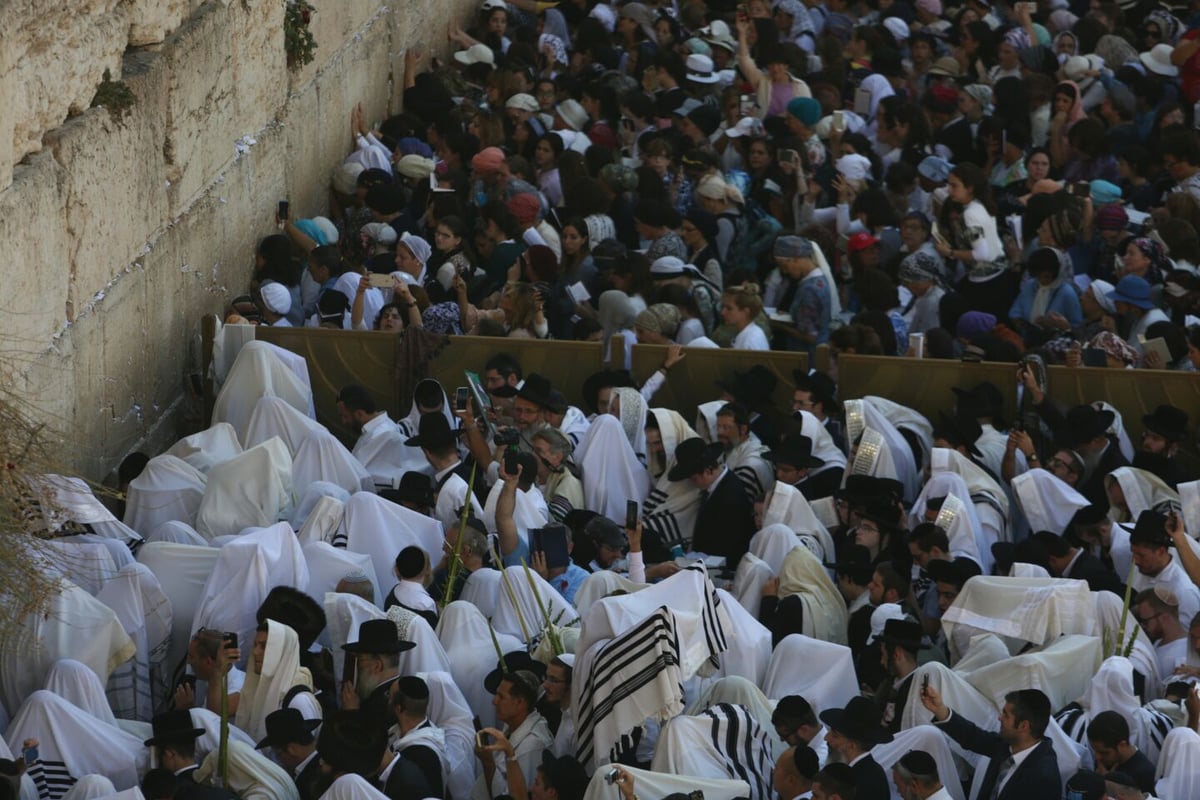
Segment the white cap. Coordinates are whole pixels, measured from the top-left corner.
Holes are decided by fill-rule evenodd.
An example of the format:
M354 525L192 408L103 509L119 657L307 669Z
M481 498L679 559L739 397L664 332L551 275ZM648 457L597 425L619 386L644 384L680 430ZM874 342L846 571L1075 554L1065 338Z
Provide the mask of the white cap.
M709 56L700 54L693 54L688 56L686 60L687 80L697 83L706 84L716 83L721 79L715 74L713 61Z
M454 53L454 59L462 65L467 66L479 63L485 63L491 65L495 63L493 51L486 45L480 43L476 43L467 49Z
M540 107L536 99L531 95L527 93L518 93L510 97L505 104L505 108L535 113L539 111Z
M765 136L765 130L763 126L762 121L754 117L743 117L737 124L726 131L726 136L730 138L736 138L746 136L760 137Z
M285 315L291 310L292 299L289 290L282 284L275 282L267 282L260 287L260 293L264 307L275 314Z

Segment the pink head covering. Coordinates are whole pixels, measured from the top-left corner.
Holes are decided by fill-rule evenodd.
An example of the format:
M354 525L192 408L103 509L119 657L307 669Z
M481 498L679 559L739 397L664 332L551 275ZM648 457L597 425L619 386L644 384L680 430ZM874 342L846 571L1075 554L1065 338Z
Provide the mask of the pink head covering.
M503 151L497 147L489 147L482 150L473 157L471 163L472 169L482 174L494 174L500 170L505 161L505 155Z

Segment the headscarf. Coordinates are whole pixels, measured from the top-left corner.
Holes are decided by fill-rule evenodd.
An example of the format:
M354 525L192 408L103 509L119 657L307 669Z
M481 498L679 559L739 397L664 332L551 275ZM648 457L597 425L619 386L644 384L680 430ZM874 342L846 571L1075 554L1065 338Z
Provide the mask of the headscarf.
M1114 333L1107 331L1102 331L1094 336L1086 343L1085 348L1098 348L1102 350L1108 355L1121 361L1128 367L1135 366L1139 359L1138 351Z
M1143 31L1148 23L1155 23L1159 28L1161 35L1160 41L1175 46L1178 42L1183 26L1179 20L1168 12L1162 9L1156 9L1148 14L1142 25Z
M635 454L641 459L645 460L646 448L645 428L646 422L647 408L645 400L638 390L627 387L612 388L612 395L620 398L619 407L621 424Z
M996 327L997 321L995 316L986 312L978 311L973 311L963 314L958 320L955 332L958 338L965 339L971 341L987 335Z
M553 34L544 33L539 36L538 43L538 49L540 53L545 47L549 46L554 54L553 59L554 63L566 66L570 64L570 59L563 39Z
M1114 290L1113 284L1102 280L1093 280L1088 288L1098 305L1106 312L1110 314L1116 314L1115 302L1109 296Z
M1066 263L1066 255L1061 249L1047 248L1052 250L1058 259L1058 270L1053 280L1048 285L1042 285L1038 282L1030 313L1030 322L1037 320L1045 315L1051 301L1056 293L1068 278L1071 271Z
M637 316L631 297L618 289L604 291L599 297L598 316L604 331L606 339L619 331L631 329Z
M939 266L937 257L924 250L919 250L905 257L899 265L899 278L901 282L916 282L937 281Z
M845 644L846 635L847 611L845 603L820 560L805 547L798 547L789 552L780 570L778 595L780 599L794 595L798 596L803 606L803 634L808 636L837 644Z
M780 11L792 17L791 29L781 32L782 38L793 43L802 35L806 33L814 33L815 31L808 9L801 0L782 0L776 7L776 11Z
M1173 268L1166 254L1164 247L1158 240L1147 237L1139 237L1133 240L1132 244L1136 246L1146 255L1150 262L1150 266L1147 270L1145 279L1150 285L1162 284L1163 276Z
M1078 38L1069 27L1060 30L1054 37L1053 42L1053 48L1056 54L1056 58L1061 61L1078 54ZM1060 41L1068 37L1073 44L1072 51L1069 55L1059 52L1059 47ZM1059 13L1070 14L1070 12L1054 12ZM1054 17L1052 13L1051 22L1053 23Z
M868 120L875 120L879 104L883 99L894 95L895 91L890 82L884 75L873 73L864 78L861 84L861 88L870 92L871 96L869 110L867 116Z
M1059 135L1065 139L1068 129L1078 121L1084 118L1086 114L1082 102L1082 93L1079 87L1075 82L1069 80L1059 81L1055 88L1055 94L1065 87L1069 89L1073 98L1072 104L1068 112L1066 123Z
M1012 27L1003 35L1003 41L1018 50L1021 50L1032 46L1032 42L1028 33L1024 28L1018 27Z

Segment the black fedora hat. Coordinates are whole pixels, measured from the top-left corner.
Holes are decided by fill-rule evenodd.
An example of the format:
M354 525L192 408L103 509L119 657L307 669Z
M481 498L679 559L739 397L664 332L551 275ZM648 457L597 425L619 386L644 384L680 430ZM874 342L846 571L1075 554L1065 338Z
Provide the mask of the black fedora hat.
M827 709L819 715L821 721L830 728L850 739L869 744L884 743L892 740L893 736L881 727L881 713L877 705L867 697L857 696L851 699L843 709Z
M305 720L298 709L287 707L272 712L265 717L266 736L256 744L255 749L262 749L268 747L282 747L290 743L298 743L309 740L314 732L322 723L321 719Z
M192 721L190 713L187 709L177 709L152 717L152 738L143 741L145 746L152 747L159 745L193 740L206 732L203 728L197 728Z
M862 502L871 497L885 497L897 502L902 498L904 490L903 484L898 480L867 475L859 475L851 474L846 477L844 486L835 493L838 498L847 500L851 504Z
M357 710L338 710L323 722L317 741L316 750L321 760L340 772L357 774L366 777L378 771L387 743L387 734L378 726L373 724L365 711Z
M975 443L982 434L982 429L975 416L964 412L960 409L959 413L952 415L945 412L939 412L939 422L934 431L934 438L944 440L954 447L964 447L971 454L977 456L981 455Z
M926 572L935 583L945 583L956 586L961 589L970 578L981 574L980 567L971 559L959 557L952 561L938 560L930 561L925 568Z
M1159 404L1152 413L1142 416L1143 425L1147 430L1160 436L1171 442L1177 442L1185 438L1187 432L1188 414L1181 409L1165 404Z
M503 669L499 665L486 675L484 681L484 687L491 694L495 694L502 679L519 671L531 672L540 679L544 678L546 671L546 666L535 659L526 651L511 651L503 656Z
M357 640L343 645L341 649L353 653L380 654L393 654L403 652L416 647L415 643L400 639L396 624L389 619L380 619L363 621L359 627Z
M907 619L887 619L884 629L879 638L884 644L900 646L914 652L920 649L923 633L920 623Z
M833 566L836 573L860 577L865 577L868 581L875 568L869 550L865 545L848 544L843 547L840 555Z
M262 624L270 619L291 627L297 634L301 649L306 652L317 639L328 623L323 608L315 599L303 592L290 586L281 585L273 587L256 612L256 624Z
M1130 535L1130 544L1154 547L1173 547L1173 542L1166 530L1167 517L1163 514L1148 508L1141 512Z
M675 453L676 464L669 470L668 477L669 481L681 481L719 463L719 459L723 449L719 443L708 443L698 437L694 437L681 442L677 447Z
M441 411L421 415L419 419L417 436L408 438L405 442L406 446L427 448L440 447L455 443L462 431L452 429L449 422Z
M397 488L393 491L389 491L385 499L393 500L397 502L408 502L421 507L432 507L435 503L433 484L432 478L427 474L413 470L408 470L402 475Z
M811 393L813 402L819 402L826 406L826 412L831 411L829 407L836 399L836 384L830 376L823 372L814 370L808 371L797 369L793 371L794 388L799 391L805 391Z
M519 387L505 386L500 387L493 391L493 394L499 397L519 397L544 408L556 408L558 404L552 393L553 387L549 379L537 373L530 373Z
M809 437L798 434L786 435L766 456L776 464L785 464L800 469L814 469L824 465L825 461L812 455L812 441Z
M751 407L760 408L769 404L770 399L778 383L777 376L769 369L762 365L755 365L745 372L734 372L733 379L717 379L715 384L735 399Z
M891 532L900 528L902 520L902 511L895 501L891 497L874 495L862 499L854 504L854 510L861 519L869 520L879 526L883 532Z
M1074 448L1081 444L1085 444L1095 438L1106 435L1108 429L1113 423L1115 416L1113 412L1106 410L1100 410L1091 405L1085 405L1074 406L1067 412L1062 433L1062 443L1069 447Z
M984 381L968 389L957 387L951 388L957 398L957 410L959 414L974 417L986 417L997 418L1001 416L1003 409L1003 395L997 387L989 381Z

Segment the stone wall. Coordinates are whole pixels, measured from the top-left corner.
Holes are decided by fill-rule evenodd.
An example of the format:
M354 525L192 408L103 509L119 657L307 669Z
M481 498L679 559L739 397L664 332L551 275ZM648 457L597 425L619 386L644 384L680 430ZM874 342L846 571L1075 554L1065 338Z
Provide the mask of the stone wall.
M399 7L376 0L316 0L311 26L318 44L315 61L298 71L288 70L283 43L284 0L94 0L53 9L33 0L0 2L0 110L0 251L6 256L6 291L1 299L3 380L61 435L64 466L99 481L132 449L154 449L176 437L186 403L186 376L199 370L199 320L247 289L256 239L274 231L273 212L278 199L290 199L295 217L324 212L330 171L350 149L349 110L360 101L373 121L398 110L404 50L412 42L444 44L444 20L454 7L474 7L472 0L406 0ZM132 88L137 103L123 117L88 107L106 68Z

